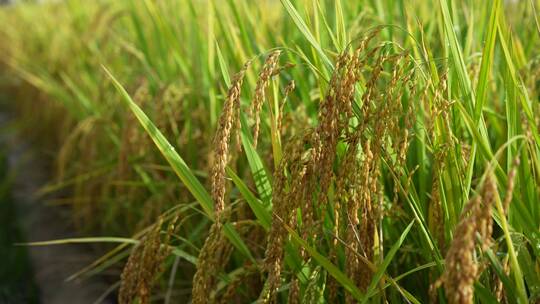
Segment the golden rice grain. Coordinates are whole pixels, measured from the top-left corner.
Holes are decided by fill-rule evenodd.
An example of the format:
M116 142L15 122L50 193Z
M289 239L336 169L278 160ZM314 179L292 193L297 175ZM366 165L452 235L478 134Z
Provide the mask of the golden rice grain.
M262 69L259 74L255 90L254 98L253 98L250 111L255 122L254 127L253 143L255 147L257 146L260 126L260 114L263 104L265 100L266 93L266 89L272 76L276 73L278 63L281 52L280 50L276 50L267 57Z
M449 303L454 304L468 304L473 303L474 283L480 274L478 263L475 258L475 254L476 234L479 234L481 247L483 251L488 247L491 241L492 223L491 209L497 194L495 182L489 175L484 184L481 193L467 203L462 211L463 217L456 227L454 233L454 237L446 256L446 269L442 276L435 284L435 287L443 284Z

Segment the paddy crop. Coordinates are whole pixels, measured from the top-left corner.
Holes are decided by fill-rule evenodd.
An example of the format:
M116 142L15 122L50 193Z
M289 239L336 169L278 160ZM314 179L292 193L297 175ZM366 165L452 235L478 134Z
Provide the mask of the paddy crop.
M540 25L537 14L538 1L385 1L310 0L252 1L240 0L100 1L72 0L58 3L22 4L0 10L0 57L16 101L10 105L24 124L27 135L37 137L55 164L55 179L40 193L67 192L57 203L67 204L80 233L93 236L70 241L118 243L107 254L74 276L86 276L105 271L116 271L119 300L123 303L175 302L212 303L530 303L540 302L540 150L538 93Z

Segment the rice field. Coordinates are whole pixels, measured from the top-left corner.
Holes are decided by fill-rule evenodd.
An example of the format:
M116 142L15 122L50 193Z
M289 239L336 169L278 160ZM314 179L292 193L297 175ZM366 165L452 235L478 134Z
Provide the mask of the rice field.
M112 278L110 291L123 303L540 303L540 25L537 0L426 0L422 1L388 0L70 0L39 3L28 1L0 8L0 91L12 101L5 105L17 116L20 132L34 143L51 165L52 180L35 195L50 197L49 203L66 207L79 238L40 241L26 245L78 246L72 243L96 243L107 252L72 277L84 278L106 273Z

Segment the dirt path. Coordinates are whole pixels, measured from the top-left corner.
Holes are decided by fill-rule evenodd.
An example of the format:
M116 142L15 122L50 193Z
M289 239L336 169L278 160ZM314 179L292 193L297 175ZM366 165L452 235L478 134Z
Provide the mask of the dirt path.
M46 183L49 174L43 164L42 158L31 149L21 138L17 137L13 131L6 130L10 120L6 114L0 114L0 144L6 147L9 169L15 174L12 189L12 196L17 205L19 220L27 241L41 241L77 237L73 232L74 230L66 219L65 208L48 205L34 197L37 189ZM97 255L84 245L57 245L55 246L29 247L29 253L36 282L38 286L40 303L47 304L77 304L94 303L109 289L109 284L97 277L80 281L65 282L66 278L78 271L95 259ZM109 296L98 303L116 303Z

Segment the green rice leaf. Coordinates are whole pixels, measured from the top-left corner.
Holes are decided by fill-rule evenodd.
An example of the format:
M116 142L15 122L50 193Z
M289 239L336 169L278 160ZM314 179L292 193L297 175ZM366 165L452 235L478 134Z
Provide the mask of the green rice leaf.
M60 245L70 244L85 243L118 243L137 244L140 242L136 239L117 237L83 237L81 238L70 238L54 240L23 243L19 243L16 245L33 246L39 246Z
M323 50L321 46L317 41L300 15L296 9L293 5L289 0L280 0L282 4L285 8L297 27L308 41L315 49L329 68L333 66L331 62Z
M323 255L316 250L316 249L312 247L295 232L294 230L287 226L285 226L291 236L293 242L305 249L313 258L317 263L321 266L341 284L356 300L360 301L363 297L362 292L358 289L353 281L348 277L342 271Z
M378 266L377 270L373 277L371 282L367 289L366 294L362 299L362 303L368 303L370 293L376 288L390 263L401 246L414 223L414 219L405 229L398 240L397 240L383 260L382 264Z
M258 199L255 196L249 189L241 179L241 178L236 175L233 170L228 167L226 169L227 173L231 178L233 182L236 186L246 201L257 218L259 222L264 229L268 231L271 225L271 216L268 210L264 206L262 202Z
M150 136L162 154L171 166L174 171L195 198L198 201L208 217L213 218L213 202L209 194L197 179L184 161L164 136L140 108L131 98L127 92L106 67L103 66L103 68L112 81L115 87L121 95L124 102L131 110L135 115L143 127Z

